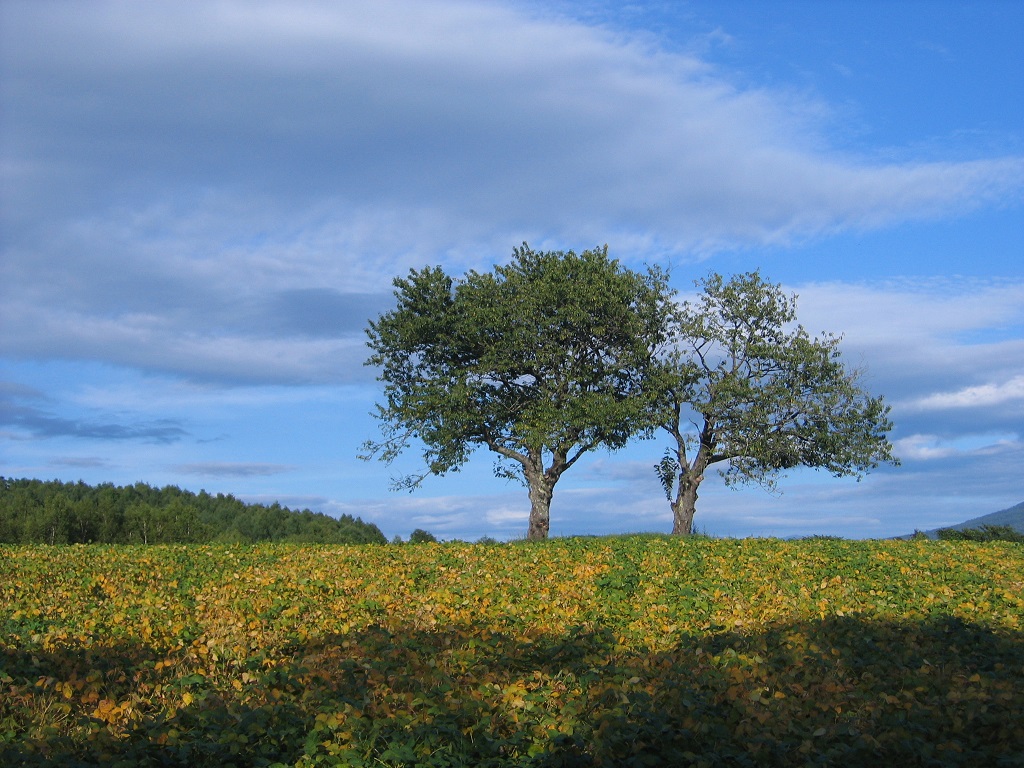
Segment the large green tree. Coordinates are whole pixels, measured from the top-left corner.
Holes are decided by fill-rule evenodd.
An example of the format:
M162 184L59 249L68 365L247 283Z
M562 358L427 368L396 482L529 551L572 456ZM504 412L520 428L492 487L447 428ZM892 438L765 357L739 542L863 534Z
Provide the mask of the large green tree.
M716 273L696 283L703 290L698 299L681 304L670 321L672 344L659 380L663 393L661 425L674 440L656 469L673 510L673 534L691 533L699 486L709 465L726 462L725 483L757 483L772 489L780 472L800 466L824 469L836 476L860 476L884 462L897 463L886 435L892 427L883 398L870 396L861 386L861 372L844 366L839 348L840 339L827 333L812 339L801 325L795 325L796 296L785 296L780 286L766 282L757 271L725 279Z
M619 449L638 433L653 428L654 394L648 384L653 351L662 343L671 302L664 273L657 269L634 273L608 257L607 247L583 252L536 252L525 245L514 250L511 262L486 273L471 272L455 281L440 268L413 269L407 278L394 279L397 307L371 323L367 331L373 354L366 363L380 368L379 380L384 383L384 402L376 407L384 439L365 443L363 457L392 461L415 439L423 444L424 470L395 480L395 487L415 488L430 474L440 475L459 469L479 446L498 454L495 475L522 480L528 488L531 508L527 536L534 540L548 536L550 503L557 480L587 452L599 447Z

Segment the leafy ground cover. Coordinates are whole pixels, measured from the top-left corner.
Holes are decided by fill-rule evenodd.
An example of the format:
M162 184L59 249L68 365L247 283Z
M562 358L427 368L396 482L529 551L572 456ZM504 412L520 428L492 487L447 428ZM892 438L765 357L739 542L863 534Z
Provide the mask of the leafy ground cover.
M288 546L0 547L0 765L570 766L687 765L1021 765L1024 746L1024 545L1003 542L726 540L625 537L495 545L431 544L417 546L311 547Z

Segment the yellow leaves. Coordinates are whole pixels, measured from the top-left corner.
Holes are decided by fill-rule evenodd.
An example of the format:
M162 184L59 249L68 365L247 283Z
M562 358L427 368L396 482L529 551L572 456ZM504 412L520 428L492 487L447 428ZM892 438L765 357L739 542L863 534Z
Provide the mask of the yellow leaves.
M124 710L112 700L107 699L103 699L98 702L97 707L92 711L91 716L95 718L112 724L119 721Z
M1024 557L1019 548L907 546L905 542L819 542L660 540L616 543L598 541L481 547L456 544L406 548L192 547L150 549L143 564L136 549L83 547L37 553L8 548L0 604L6 619L0 647L23 666L4 669L3 689L32 722L70 740L81 722L106 738L123 739L134 717L154 724L151 744L179 744L200 736L173 730L177 719L199 729L207 718L212 733L237 712L252 713L254 723L293 713L306 729L314 722L337 755L370 732L463 734L467 741L534 733L538 750L554 732L594 744L596 723L664 718L695 734L715 723L694 712L735 712L743 733L753 735L794 724L793 751L829 739L849 722L865 728L894 712L906 719L923 708L955 710L970 733L969 706L995 711L1014 707L1019 670L1012 663L991 673L970 667L947 647L971 648L979 640L962 626L990 633L986 653L1023 624ZM917 653L925 621L955 621L926 652ZM307 733L288 748L299 754ZM241 733L252 744L264 737Z
M528 692L526 686L521 682L514 682L501 690L501 698L503 702L515 708L525 708L526 704L525 697Z

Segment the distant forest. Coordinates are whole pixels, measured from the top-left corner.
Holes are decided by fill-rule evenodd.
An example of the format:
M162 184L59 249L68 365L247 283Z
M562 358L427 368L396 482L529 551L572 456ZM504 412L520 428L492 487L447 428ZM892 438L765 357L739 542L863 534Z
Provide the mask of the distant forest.
M378 526L347 515L335 518L308 510L294 511L279 505L246 504L230 495L187 492L173 486L158 489L143 483L122 487L106 484L94 487L81 483L0 478L0 544L64 544L87 543L132 544L281 542L343 544L388 543Z

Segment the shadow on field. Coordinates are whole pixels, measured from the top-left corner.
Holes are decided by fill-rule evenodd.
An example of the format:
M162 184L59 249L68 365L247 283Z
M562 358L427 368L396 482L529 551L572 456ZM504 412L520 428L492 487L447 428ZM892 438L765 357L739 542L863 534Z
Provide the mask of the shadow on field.
M221 663L222 677L205 677L185 662L157 670L154 655L141 646L104 646L101 654L73 648L45 655L9 649L0 656L0 764L9 765L255 766L277 764L376 766L888 765L1024 765L1024 637L997 635L983 627L946 616L922 623L888 623L847 616L776 626L761 633L679 637L671 650L646 653L624 647L612 632L601 630L524 638L492 633L471 626L432 631L380 627L258 651L234 665Z

